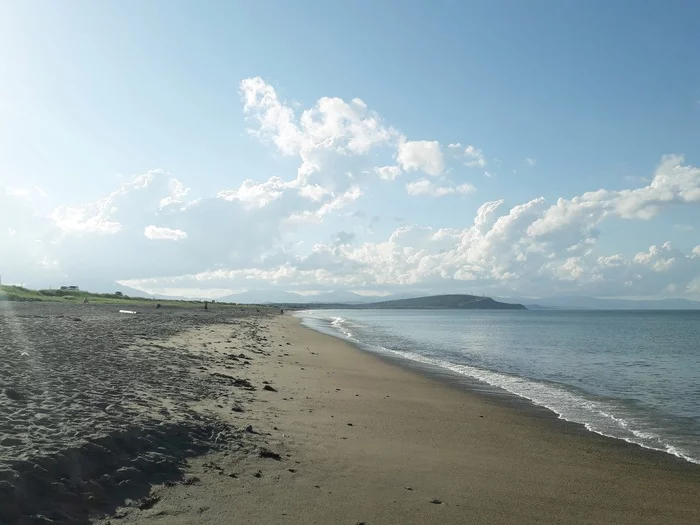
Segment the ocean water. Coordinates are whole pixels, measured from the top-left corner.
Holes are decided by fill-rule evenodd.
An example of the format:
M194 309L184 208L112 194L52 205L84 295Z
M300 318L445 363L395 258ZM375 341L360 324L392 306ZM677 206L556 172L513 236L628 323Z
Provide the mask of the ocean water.
M304 324L317 330L350 340L371 351L417 362L474 378L522 397L552 410L564 419L583 424L592 431L670 453L695 463L700 463L700 311L523 311L395 310L317 310L298 313Z

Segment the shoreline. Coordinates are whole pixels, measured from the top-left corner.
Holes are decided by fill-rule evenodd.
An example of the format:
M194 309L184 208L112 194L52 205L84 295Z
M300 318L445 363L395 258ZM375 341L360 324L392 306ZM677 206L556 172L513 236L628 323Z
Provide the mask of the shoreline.
M293 312L291 316L297 319L301 327L338 340L393 366L397 366L415 373L424 375L442 383L446 386L500 405L506 408L527 413L531 417L551 426L553 431L579 433L584 439L588 436L595 439L611 440L622 450L632 454L647 455L649 460L661 462L668 461L681 467L700 471L700 461L657 448L653 448L624 438L606 434L588 427L587 424L567 419L553 409L513 392L474 377L445 368L409 359L401 356L376 352L371 345L344 336L342 332L324 331L305 324L298 312Z
M157 503L144 510L130 505L121 511L119 523L208 524L231 523L467 523L697 523L700 518L700 467L673 456L596 434L577 424L558 419L552 411L533 405L530 410L482 392L467 391L460 385L396 365L334 337L301 325L298 318L287 315L269 319L262 331L269 357L255 356L244 370L252 385L266 384L266 388L253 394L237 412L221 398L201 406L204 410L214 412L235 428L254 428L256 440L279 459L252 453L211 453L188 461L188 472L198 483L154 487L152 493ZM207 351L219 354L225 331L212 328L189 335L196 341L209 341ZM235 350L248 352L244 343Z
M700 468L700 459L693 458L680 453L676 454L667 449L656 448L619 436L612 435L595 429L587 423L569 419L554 409L500 386L467 374L463 374L451 369L405 357L394 351L378 352L372 345L349 337L339 330L333 329L321 329L304 322L307 318L302 315L304 311L294 311L291 315L298 320L302 327L347 343L359 351L366 353L388 363L435 379L447 385L501 404L516 410L525 410L543 421L554 420L549 422L554 427L571 425L576 428L563 429L570 432L577 431L616 441L624 448L642 449L639 453L644 454L649 453L662 455L661 461L668 457L673 461L679 461L683 464L689 464L694 468Z

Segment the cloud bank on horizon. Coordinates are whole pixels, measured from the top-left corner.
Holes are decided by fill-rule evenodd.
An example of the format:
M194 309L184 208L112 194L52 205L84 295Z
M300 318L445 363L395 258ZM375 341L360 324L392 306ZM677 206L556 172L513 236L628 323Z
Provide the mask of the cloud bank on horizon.
M459 141L441 143L428 137L411 137L389 124L360 98L322 97L306 110L282 99L273 85L257 77L243 79L239 85L244 124L251 140L262 142L284 167L293 158L297 168L262 179L252 179L204 196L195 183L186 184L165 167L142 172L93 202L51 203L51 196L34 186L0 186L0 240L3 278L36 286L57 285L87 277L94 283L118 282L153 293L212 296L248 289L313 290L351 289L377 293L416 290L435 292L469 291L489 294L543 296L566 293L605 296L679 296L700 299L700 244L684 253L665 239L635 239L636 249L626 254L599 247L610 223L652 222L670 211L700 204L700 169L674 154L665 155L646 173L639 174L632 187L621 189L592 188L578 195L563 195L553 203L536 193L520 203L482 194L478 185L499 163L476 145ZM414 219L413 210L435 200L460 212L461 227L426 224ZM389 195L403 204L402 221L380 239L371 224L392 222L373 195ZM523 165L536 170L535 158L524 158ZM359 209L362 202L371 202L372 213Z

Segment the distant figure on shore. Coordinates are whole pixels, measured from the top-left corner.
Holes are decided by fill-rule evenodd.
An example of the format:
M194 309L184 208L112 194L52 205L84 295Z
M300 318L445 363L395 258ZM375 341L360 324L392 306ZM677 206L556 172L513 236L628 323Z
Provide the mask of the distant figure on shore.
M208 310L208 303L206 300L204 303L204 309L205 311Z
M280 312L281 315L285 314L284 313L284 309L281 309Z
M159 309L163 306L159 303L156 304L156 309Z

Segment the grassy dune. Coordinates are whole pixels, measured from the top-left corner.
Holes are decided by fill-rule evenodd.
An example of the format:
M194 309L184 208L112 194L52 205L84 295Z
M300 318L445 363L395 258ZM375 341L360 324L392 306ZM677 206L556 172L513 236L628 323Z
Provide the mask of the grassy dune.
M28 301L81 303L87 298L91 303L100 304L113 304L153 306L157 303L172 307L199 307L203 306L203 301L187 300L167 300L130 297L113 294L98 294L81 291L77 292L56 290L32 290L17 286L0 285L0 301ZM215 303L221 307L229 307L234 305L225 303ZM238 307L249 307L253 305L236 305Z

